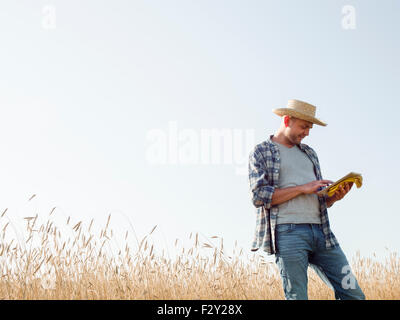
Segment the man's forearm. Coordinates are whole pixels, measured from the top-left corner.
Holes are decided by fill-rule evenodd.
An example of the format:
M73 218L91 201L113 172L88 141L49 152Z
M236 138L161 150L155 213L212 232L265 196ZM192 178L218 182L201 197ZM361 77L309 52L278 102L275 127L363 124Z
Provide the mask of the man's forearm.
M271 205L277 205L283 203L292 199L302 194L303 194L303 190L302 185L298 185L300 186L287 187L289 188L275 189L275 190L272 197Z

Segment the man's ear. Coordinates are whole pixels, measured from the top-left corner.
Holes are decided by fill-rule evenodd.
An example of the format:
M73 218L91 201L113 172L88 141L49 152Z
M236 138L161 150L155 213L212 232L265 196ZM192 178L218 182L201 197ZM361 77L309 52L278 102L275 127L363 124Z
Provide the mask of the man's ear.
M290 119L291 118L287 115L284 116L284 121L285 127L288 127Z

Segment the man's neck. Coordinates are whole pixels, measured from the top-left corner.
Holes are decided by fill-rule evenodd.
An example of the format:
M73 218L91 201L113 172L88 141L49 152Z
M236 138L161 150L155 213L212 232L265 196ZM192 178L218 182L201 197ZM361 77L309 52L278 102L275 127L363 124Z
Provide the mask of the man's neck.
M295 145L290 142L283 134L281 134L277 133L279 134L274 134L272 138L270 139L273 141L281 144L289 148L291 148L295 146Z

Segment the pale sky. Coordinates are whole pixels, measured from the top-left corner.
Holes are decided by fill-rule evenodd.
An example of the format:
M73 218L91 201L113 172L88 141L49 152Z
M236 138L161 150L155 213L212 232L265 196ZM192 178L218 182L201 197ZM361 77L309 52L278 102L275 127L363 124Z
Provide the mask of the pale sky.
M324 179L336 180L352 171L363 174L364 184L359 190L354 186L347 196L328 210L332 229L349 259L359 250L365 256L400 250L398 228L400 217L396 199L398 178L398 97L400 78L399 1L349 1L185 0L43 1L3 0L0 5L0 34L2 45L0 56L1 156L0 211L7 209L7 217L17 224L25 216L43 215L45 219L53 207L57 207L55 214L89 222L93 218L100 224L105 223L109 214L116 230L129 229L128 219L140 238L157 225L154 236L159 246L172 248L176 238L187 239L192 231L205 237L221 236L227 249L236 243L249 254L255 226L255 210L251 203L247 174L238 174L237 167L247 167L249 146L235 138L231 165L217 158L229 149L222 143L219 150L210 152L217 160L213 163L171 163L171 152L197 152L200 157L209 151L201 143L201 133L222 130L245 137L248 131L251 147L265 140L278 129L281 119L270 110L286 106L288 99L299 99L317 105L317 117L328 123L327 127L314 126L303 142L311 146L318 154ZM149 137L154 131L165 138L164 147L169 156L164 164L153 164L146 156L155 144ZM353 7L354 29L346 29L348 14L342 11L347 4ZM182 141L174 140L172 126Z

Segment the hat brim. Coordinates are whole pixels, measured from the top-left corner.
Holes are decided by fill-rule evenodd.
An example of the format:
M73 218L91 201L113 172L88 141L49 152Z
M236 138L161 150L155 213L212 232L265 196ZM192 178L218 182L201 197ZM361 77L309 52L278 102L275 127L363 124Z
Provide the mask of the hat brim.
M307 121L308 121L321 126L327 126L327 123L324 122L314 117L309 116L297 111L290 108L281 108L277 109L274 109L272 110L276 115L281 116L287 115Z

